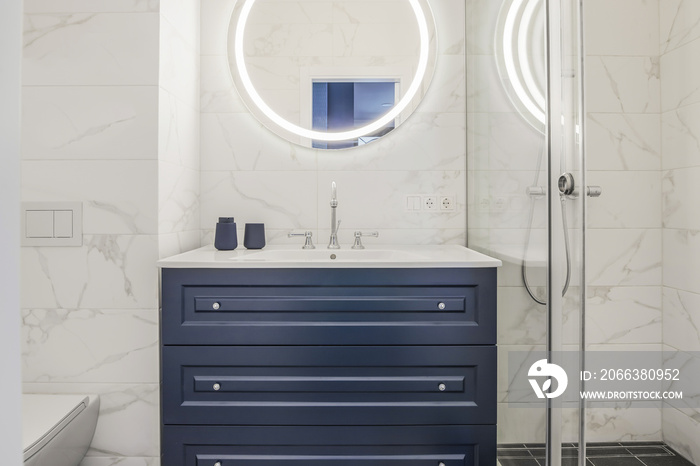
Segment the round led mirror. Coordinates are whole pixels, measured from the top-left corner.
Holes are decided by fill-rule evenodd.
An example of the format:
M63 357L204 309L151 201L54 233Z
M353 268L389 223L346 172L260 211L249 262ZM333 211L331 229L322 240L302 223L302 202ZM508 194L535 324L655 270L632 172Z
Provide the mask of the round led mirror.
M313 0L238 0L235 5L230 22L228 44L229 63L236 88L251 112L270 130L290 141L304 146L325 149L342 149L366 144L386 135L406 120L419 104L428 89L435 65L437 45L434 21L427 0L343 0L328 2Z

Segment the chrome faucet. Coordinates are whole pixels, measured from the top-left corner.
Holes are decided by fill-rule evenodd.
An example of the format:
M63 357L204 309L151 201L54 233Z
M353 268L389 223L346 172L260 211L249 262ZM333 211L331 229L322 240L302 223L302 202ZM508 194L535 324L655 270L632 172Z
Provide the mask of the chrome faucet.
M337 196L337 190L336 183L332 181L331 190L332 191L330 204L331 210L331 227L330 240L328 245L328 249L339 249L340 247L337 236L339 226L341 222L336 220L336 210L338 205Z

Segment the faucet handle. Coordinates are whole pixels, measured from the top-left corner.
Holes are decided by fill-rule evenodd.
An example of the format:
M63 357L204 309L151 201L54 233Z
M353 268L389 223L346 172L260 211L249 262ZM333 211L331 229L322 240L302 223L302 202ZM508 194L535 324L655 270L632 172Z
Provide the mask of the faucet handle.
M377 237L379 236L379 232L376 231L372 232L367 232L355 231L354 235L355 239L352 249L365 249L361 241L362 236Z
M304 236L305 238L305 243L303 247L301 248L306 249L315 249L315 247L312 240L312 235L313 235L312 231L307 230L303 233L294 233L292 232L288 233L288 237Z

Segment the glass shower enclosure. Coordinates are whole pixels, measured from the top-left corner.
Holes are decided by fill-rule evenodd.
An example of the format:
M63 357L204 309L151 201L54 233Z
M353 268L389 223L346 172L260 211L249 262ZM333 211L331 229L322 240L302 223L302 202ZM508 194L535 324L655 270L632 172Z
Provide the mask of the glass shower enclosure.
M498 344L499 348L498 411L498 444L521 444L544 450L549 465L585 463L584 407L578 399L548 396L556 391L546 382L535 381L541 367L531 361L567 366L568 385L581 385L578 375L584 364L585 268L586 197L599 195L599 188L586 186L584 134L582 13L580 0L467 0L467 30L468 246L503 260L498 279Z

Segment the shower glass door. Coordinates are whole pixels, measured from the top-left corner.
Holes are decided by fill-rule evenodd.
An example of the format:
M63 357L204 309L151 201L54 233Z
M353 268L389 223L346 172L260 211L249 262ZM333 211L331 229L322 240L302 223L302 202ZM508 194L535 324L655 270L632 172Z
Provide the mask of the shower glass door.
M585 218L586 196L584 139L583 77L580 0L467 0L468 184L468 246L503 260L498 283L498 343L499 349L498 430L499 458L535 457L541 465L584 464L583 411L578 395L584 357L585 273ZM560 389L569 386L562 396Z

